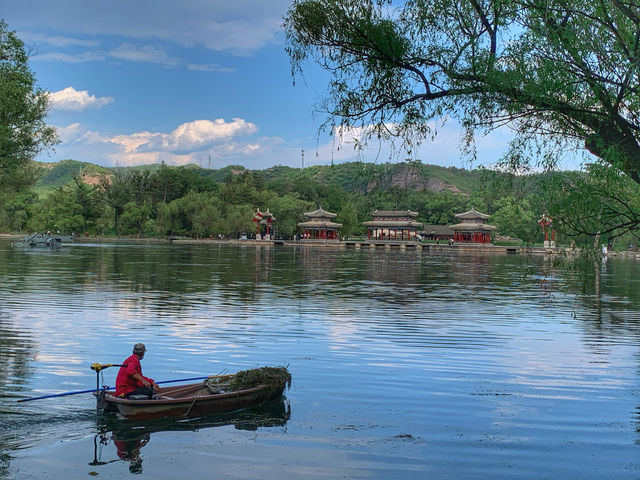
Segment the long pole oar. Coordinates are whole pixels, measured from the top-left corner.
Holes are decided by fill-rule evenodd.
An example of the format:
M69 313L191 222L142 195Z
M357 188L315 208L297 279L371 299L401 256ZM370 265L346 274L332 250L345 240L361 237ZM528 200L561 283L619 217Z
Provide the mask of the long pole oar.
M17 400L17 402L24 402L43 399L59 397L87 393L96 392L96 389L91 389L87 390L75 391L46 395L43 396L26 398ZM179 379L156 382L158 384L173 383L187 381L192 381L208 379L210 376L204 376L200 377L196 377ZM99 390L111 390L114 388L106 386Z
M184 381L189 381L202 380L210 378L212 376L204 376L200 377L197 377L181 379L172 380L168 380L157 382L156 382L158 385L163 384L170 383L174 383Z
M74 391L61 393L57 394L53 394L36 397L25 398L17 400L17 402L24 402L43 399L50 398L66 396L79 394L95 392L95 389L88 389L90 390ZM111 387L106 387L105 390L111 390Z

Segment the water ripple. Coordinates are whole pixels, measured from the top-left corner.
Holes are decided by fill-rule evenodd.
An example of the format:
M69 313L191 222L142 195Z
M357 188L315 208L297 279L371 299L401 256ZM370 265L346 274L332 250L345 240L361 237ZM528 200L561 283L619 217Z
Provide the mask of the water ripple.
M640 426L638 352L640 325L637 264L608 261L597 292L574 270L533 257L450 255L403 252L269 248L83 244L47 253L14 251L0 241L0 451L8 470L39 478L38 465L48 464L50 478L87 475L85 453L93 453L93 435L97 433L91 394L18 404L16 398L94 387L97 377L88 367L93 361L118 363L129 355L133 342L144 341L150 349L143 363L145 374L159 380L231 372L260 365L289 365L294 381L288 396L293 413L284 430L265 428L250 432L233 427L157 435L144 447L145 471L157 478L211 474L200 469L213 462L227 478L240 478L238 465L253 465L258 458L267 466L254 476L286 478L636 478ZM101 477L121 478L126 472L113 465L99 471ZM100 382L113 385L116 369L106 369ZM179 451L181 472L174 470L172 460Z

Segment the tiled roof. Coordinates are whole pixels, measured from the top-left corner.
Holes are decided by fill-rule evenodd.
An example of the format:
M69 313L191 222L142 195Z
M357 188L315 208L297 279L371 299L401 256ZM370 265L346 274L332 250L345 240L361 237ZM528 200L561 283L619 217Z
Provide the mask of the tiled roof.
M298 227L309 228L331 228L338 229L342 227L342 224L337 223L329 221L314 220L310 220L310 221L298 223Z
M418 212L408 210L404 211L382 211L376 210L371 213L372 216L377 217L418 217Z
M489 224L479 223L464 222L459 224L453 225L449 227L455 231L492 231L497 229L497 227Z
M307 217L316 218L320 217L321 218L334 218L338 215L337 214L326 211L321 207L318 208L318 209L312 212L308 212L303 214Z
M370 227L392 228L397 227L409 227L420 228L422 225L422 223L408 220L373 220L371 221L363 222L363 225Z
M455 215L456 218L465 219L487 219L491 216L477 211L472 207L469 211Z

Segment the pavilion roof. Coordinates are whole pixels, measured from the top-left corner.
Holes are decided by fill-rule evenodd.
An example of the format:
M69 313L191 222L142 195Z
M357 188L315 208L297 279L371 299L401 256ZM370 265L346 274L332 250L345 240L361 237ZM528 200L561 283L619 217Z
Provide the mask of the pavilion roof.
M338 229L342 227L342 224L333 222L328 220L321 220L315 219L304 222L298 223L298 226L304 228L321 228Z
M450 226L451 229L455 231L467 231L471 232L476 231L493 231L497 229L497 227L489 224L481 223L465 222Z
M320 206L317 210L310 212L303 213L306 217L315 218L334 218L338 215L337 214L329 212L325 210L321 207Z
M417 217L419 214L416 212L408 210L400 211L385 211L375 210L370 214L374 217Z
M256 213L257 213L261 214L263 222L265 219L270 218L273 220L277 220L269 210L267 207L267 210L263 212L259 210L258 208Z
M363 225L370 227L390 228L405 227L409 227L418 228L422 227L422 223L414 221L408 220L374 220L363 222Z
M479 212L472 207L469 211L455 215L456 218L463 219L481 219L485 220L489 218L491 216L490 215Z

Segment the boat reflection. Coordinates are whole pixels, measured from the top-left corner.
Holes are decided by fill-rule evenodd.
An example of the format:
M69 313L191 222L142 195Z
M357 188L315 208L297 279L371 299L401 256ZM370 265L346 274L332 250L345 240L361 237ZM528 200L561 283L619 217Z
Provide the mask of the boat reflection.
M103 413L98 419L97 429L99 433L94 438L94 458L88 465L99 466L119 461L125 461L129 463L129 469L131 473L138 474L143 471L143 458L141 452L142 448L149 443L153 434L157 432L176 431L197 431L204 428L218 427L232 425L237 429L254 431L261 427L268 427L285 426L291 415L290 403L282 396L280 399L245 410L224 414L215 414L195 418L171 419L162 419L140 422L119 419L113 414ZM102 459L104 447L111 443L115 446L117 458L113 458L106 460Z

